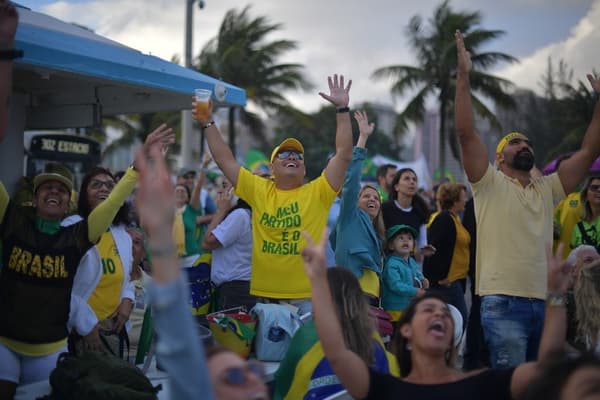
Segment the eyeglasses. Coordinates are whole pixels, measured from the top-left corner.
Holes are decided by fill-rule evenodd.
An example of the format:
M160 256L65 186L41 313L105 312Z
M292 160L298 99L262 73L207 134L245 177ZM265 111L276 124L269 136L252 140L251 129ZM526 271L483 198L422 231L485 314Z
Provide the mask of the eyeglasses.
M277 153L276 157L281 160L283 160L289 158L291 154L292 155L299 160L303 160L305 158L304 157L303 153L298 152L294 150L285 150L278 153Z
M240 386L245 385L248 381L248 372L253 374L263 381L266 375L265 369L263 364L259 362L250 360L245 365L227 368L221 375L221 378L223 382L229 385L236 386Z
M97 190L101 188L103 186L105 186L107 190L111 191L115 186L115 182L110 180L106 181L99 180L95 179L94 179L90 181L89 186L92 189Z
M593 184L588 186L588 190L592 192L596 192L600 191L600 184Z

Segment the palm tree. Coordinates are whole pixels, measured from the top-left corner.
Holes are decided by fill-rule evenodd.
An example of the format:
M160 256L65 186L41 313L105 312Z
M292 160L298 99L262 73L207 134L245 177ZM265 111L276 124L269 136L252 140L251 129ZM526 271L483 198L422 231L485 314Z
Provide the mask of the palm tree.
M239 11L231 8L225 15L217 35L206 44L195 64L197 69L206 74L217 77L245 89L248 100L269 115L291 106L282 93L291 89L307 89L311 88L302 71L303 65L292 63L277 63L277 59L288 51L296 49L298 43L290 40L279 40L267 41L266 36L282 28L281 24L271 23L264 15L254 18L250 17L250 5ZM251 134L265 147L269 146L263 133L264 127L257 114L242 108L240 112L241 120L249 126ZM235 155L235 108L229 108L229 143Z
M456 51L454 39L455 30L459 30L463 33L465 44L472 56L473 70L470 75L472 89L493 100L497 105L505 107L515 106L513 101L506 91L512 84L507 80L482 72L500 62L511 63L517 61L513 56L497 52L477 52L477 49L505 33L499 30L486 30L479 27L483 16L478 12L454 12L446 0L435 9L433 17L429 21L428 29L424 29L422 19L418 14L412 17L406 30L410 45L416 54L418 66L398 65L383 67L376 70L372 76L376 80L391 79L393 83L390 89L393 95L400 96L410 89L419 89L398 118L397 133L406 130L408 122L422 121L425 113L425 102L429 95L436 95L439 107L440 169L445 174L445 157L446 129L448 114L452 107L455 92L456 62ZM473 105L476 112L489 121L493 127L499 128L500 124L494 115L478 97L473 96ZM450 147L455 158L460 160L460 155L454 134L450 136Z

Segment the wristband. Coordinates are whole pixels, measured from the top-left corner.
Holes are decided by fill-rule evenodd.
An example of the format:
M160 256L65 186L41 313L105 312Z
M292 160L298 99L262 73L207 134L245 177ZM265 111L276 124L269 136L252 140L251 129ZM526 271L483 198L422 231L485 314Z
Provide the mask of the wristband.
M567 303L567 298L565 294L554 294L548 293L546 301L546 305L549 307L566 307Z
M343 107L337 108L336 113L346 113L350 111L349 107L347 106L345 107Z
M23 50L14 49L10 49L8 50L0 50L0 61L13 60L19 58L23 58L24 54Z
M204 129L206 129L210 127L211 126L215 125L215 121L213 120L211 120L211 121L204 125L203 128Z

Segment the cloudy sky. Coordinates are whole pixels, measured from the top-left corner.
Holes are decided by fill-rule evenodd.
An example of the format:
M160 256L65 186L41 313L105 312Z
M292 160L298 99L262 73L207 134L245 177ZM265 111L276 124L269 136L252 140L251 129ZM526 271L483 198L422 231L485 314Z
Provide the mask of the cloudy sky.
M305 0L301 1L273 0L238 1L233 0L205 0L205 8L194 7L194 55L198 54L202 46L215 35L226 10L252 4L252 15L267 15L271 21L283 24L283 29L275 36L298 41L298 49L288 54L282 61L304 63L309 78L316 87L314 93L291 93L288 97L296 106L306 111L315 111L322 103L316 92L326 89L326 76L334 72L340 72L352 78L354 82L351 94L351 102L370 101L393 104L400 111L406 99L391 99L387 82L373 82L369 76L378 67L397 64L411 64L415 61L404 36L404 30L410 18L417 13L427 19L441 0ZM488 50L507 52L521 60L518 65L500 66L493 73L516 82L518 86L539 90L539 81L546 68L547 57L551 56L556 60L563 58L574 70L576 79L584 79L587 72L594 68L600 72L600 0L451 0L451 6L456 10L480 10L483 15L483 26L488 29L500 29L507 32L502 38L493 42ZM69 22L75 22L88 27L100 34L147 53L168 59L174 54L183 55L185 0L15 0L20 4Z

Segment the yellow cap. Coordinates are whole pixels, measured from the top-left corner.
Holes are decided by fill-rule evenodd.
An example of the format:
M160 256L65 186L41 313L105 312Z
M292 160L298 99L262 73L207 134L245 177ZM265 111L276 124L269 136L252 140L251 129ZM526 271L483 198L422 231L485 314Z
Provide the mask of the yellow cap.
M297 151L300 153L304 153L304 149L302 144L301 143L301 142L294 138L286 138L277 146L273 150L270 158L270 162L272 163L274 159L279 152L280 149L292 149Z
M511 132L504 136L499 142L496 149L496 154L500 154L501 153L508 142L515 137L520 136L526 138L526 136L521 133L517 132Z

